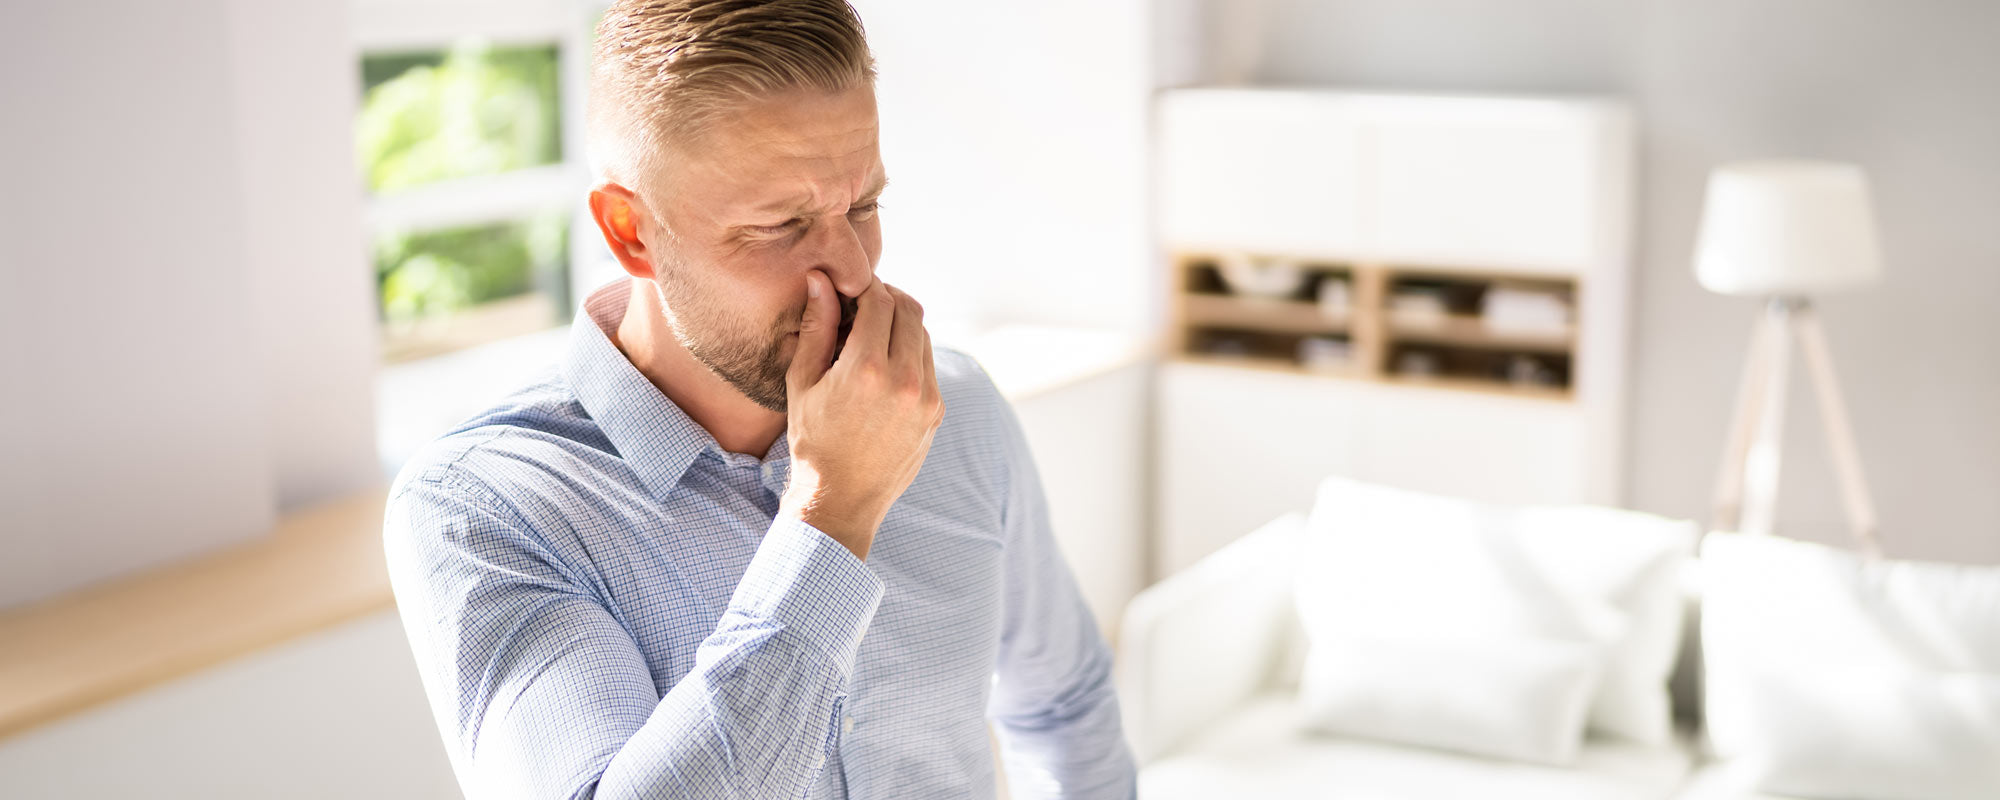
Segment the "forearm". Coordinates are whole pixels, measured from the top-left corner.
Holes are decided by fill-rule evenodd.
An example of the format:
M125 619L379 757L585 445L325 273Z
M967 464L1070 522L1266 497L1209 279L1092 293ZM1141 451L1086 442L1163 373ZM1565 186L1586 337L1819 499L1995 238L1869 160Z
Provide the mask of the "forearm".
M880 584L839 544L811 528L782 519L775 523L715 632L699 647L695 668L669 691L637 734L618 753L606 770L598 790L605 797L796 797L802 795L825 763L856 648L880 597Z
M595 796L606 798L735 798L800 797L817 778L832 743L845 675L818 655L765 631L738 630L718 633L704 648L698 667L667 693L645 724L611 760L597 786Z

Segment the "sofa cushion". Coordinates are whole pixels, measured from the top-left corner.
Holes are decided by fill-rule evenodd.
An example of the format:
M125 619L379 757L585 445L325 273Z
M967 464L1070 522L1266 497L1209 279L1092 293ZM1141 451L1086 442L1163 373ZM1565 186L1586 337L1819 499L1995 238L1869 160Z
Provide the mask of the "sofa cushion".
M1615 509L1583 506L1506 506L1330 478L1320 485L1296 580L1299 618L1313 643L1355 635L1379 639L1536 641L1559 640L1599 645L1605 662L1588 712L1590 729L1648 744L1664 744L1673 730L1666 685L1681 637L1680 574L1693 548L1695 528L1691 523Z
M1295 696L1266 692L1173 754L1146 767L1140 774L1140 796L1152 800L1232 798L1358 800L1418 800L1472 798L1487 800L1662 800L1673 797L1690 771L1691 759L1685 737L1674 737L1667 745L1647 745L1607 738L1590 738L1570 767L1551 767L1457 755L1440 751L1308 734Z
M1705 594L1702 635L1707 666L1707 722L1716 752L1747 771L1761 789L1809 796L1904 800L1950 800L2000 797L2000 568L1867 560L1831 547L1764 536L1712 533L1703 549Z
M1434 641L1349 637L1316 642L1307 664L1301 699L1307 722L1314 731L1544 764L1567 765L1580 751L1584 719L1605 658L1597 645L1556 640L1456 640Z

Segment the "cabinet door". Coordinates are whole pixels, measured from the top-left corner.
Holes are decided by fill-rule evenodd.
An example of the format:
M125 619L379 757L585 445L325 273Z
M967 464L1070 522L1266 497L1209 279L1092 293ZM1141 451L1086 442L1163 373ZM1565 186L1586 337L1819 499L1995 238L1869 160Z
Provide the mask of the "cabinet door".
M1591 261L1601 220L1596 183L1604 156L1596 116L1589 106L1538 101L1428 98L1403 98L1372 103L1359 135L1366 190L1362 201L1370 219L1366 235L1370 253L1385 260L1559 272L1582 271Z
M1249 250L1307 255L1349 255L1357 245L1356 129L1348 103L1336 95L1293 91L1189 90L1164 94L1160 100L1158 196L1162 233L1168 246L1189 249Z
M1353 464L1355 418L1359 412L1354 384L1306 376L1293 376L1250 369L1171 363L1161 366L1160 381L1156 575L1170 575L1283 513L1309 511L1318 482L1328 474L1350 474Z
M1562 504L1588 502L1584 479L1584 428L1581 410L1573 404L1476 392L1409 386L1373 385L1355 419L1354 478L1414 490L1507 504Z

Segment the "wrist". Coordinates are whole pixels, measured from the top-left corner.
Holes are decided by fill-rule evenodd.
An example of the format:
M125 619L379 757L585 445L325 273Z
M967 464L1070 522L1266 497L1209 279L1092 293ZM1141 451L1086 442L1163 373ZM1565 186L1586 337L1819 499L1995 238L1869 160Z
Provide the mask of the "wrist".
M854 513L856 506L840 502L819 492L800 490L795 487L786 491L781 500L778 516L799 520L818 530L849 549L856 557L865 560L881 519Z

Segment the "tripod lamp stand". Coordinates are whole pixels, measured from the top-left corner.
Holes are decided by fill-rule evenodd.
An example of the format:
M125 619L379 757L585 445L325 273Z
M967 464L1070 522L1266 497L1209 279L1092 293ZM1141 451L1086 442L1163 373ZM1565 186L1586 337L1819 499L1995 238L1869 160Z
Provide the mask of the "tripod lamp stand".
M1861 552L1878 557L1877 521L1822 329L1810 301L1812 296L1864 287L1880 278L1882 267L1866 177L1858 166L1828 162L1777 160L1728 163L1713 171L1708 184L1694 264L1698 283L1716 293L1765 298L1766 304L1754 325L1714 497L1712 529L1769 534L1774 522L1790 361L1795 344L1803 356L1819 405L1848 519Z

